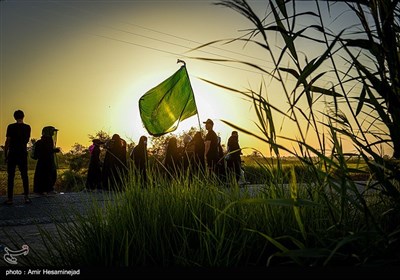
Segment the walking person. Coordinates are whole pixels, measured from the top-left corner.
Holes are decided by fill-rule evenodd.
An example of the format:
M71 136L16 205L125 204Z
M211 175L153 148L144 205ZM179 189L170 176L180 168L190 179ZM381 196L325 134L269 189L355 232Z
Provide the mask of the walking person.
M101 190L101 166L100 155L101 151L100 148L103 143L98 139L93 139L92 142L93 144L89 147L90 157L86 183L86 189L90 191Z
M16 167L18 166L23 184L24 194L24 203L31 203L29 196L28 162L27 144L29 141L31 133L31 127L23 121L25 116L23 110L15 110L14 115L15 123L8 125L6 133L6 138L4 150L5 158L7 165L8 180L7 185L7 192L8 198L3 204L9 205L13 205L14 180Z
M130 157L133 161L135 167L137 171L143 186L145 186L147 181L147 170L146 172L147 166L147 137L145 136L141 136L139 140L139 141L138 145L134 147L131 153Z
M218 142L217 148L218 152L217 171L217 176L221 182L225 182L226 180L226 169L224 157L224 151L221 142L221 137L217 136Z
M184 147L183 145L182 158L182 162L183 160L182 167L184 172L188 172L186 171L190 168L193 161L194 153L194 143L192 137L189 135L185 135L183 139Z
M217 175L218 173L218 165L217 167L218 159L218 137L214 131L213 128L214 124L212 120L208 119L204 122L207 133L204 143L205 145L205 156L207 164L207 167L211 175L212 174Z
M58 130L52 126L47 126L42 129L42 135L40 139L34 144L33 158L37 160L34 177L34 192L42 195L47 194L52 194L56 193L54 186L56 182L57 176L57 167L56 163L55 154L56 153L60 152L60 149L55 147L55 143L53 138Z
M234 173L236 181L237 182L239 182L241 175L241 149L239 143L238 131L232 131L231 135L228 140L227 149L227 154L226 158L227 164L227 169L230 174Z
M126 145L126 141L119 136L118 134L114 134L111 140L108 141L105 146L106 148L106 154L104 159L102 177L102 181L104 189L111 190L122 190L122 186L127 170Z
M200 172L204 174L205 170L205 146L204 141L202 135L203 134L199 131L200 132L196 132L192 140L194 148L194 151L193 162L191 163L193 171L196 173Z
M182 159L177 143L177 139L175 137L171 137L169 140L166 151L164 162L165 167L170 177L175 177L177 176L179 172L181 167Z

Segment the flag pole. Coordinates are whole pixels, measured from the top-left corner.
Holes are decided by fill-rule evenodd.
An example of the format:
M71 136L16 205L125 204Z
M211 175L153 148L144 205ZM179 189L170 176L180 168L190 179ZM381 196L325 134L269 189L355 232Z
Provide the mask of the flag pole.
M190 80L187 70L186 66L186 62L180 59L177 59L177 63L183 63L183 65L185 68L185 70L189 80L189 84L193 93L193 96L194 102L196 105L197 116L198 120L199 126L200 131L202 131L200 118L199 117L199 113L197 107L198 109L197 105L194 92L190 82Z

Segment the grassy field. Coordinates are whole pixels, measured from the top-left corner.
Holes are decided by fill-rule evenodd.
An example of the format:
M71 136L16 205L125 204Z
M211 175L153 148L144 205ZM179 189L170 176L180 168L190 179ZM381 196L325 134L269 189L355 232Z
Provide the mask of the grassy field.
M5 171L0 171L0 195L4 197L7 193L7 172ZM23 191L22 180L19 172L17 168L14 183L14 194L23 194ZM28 170L29 184L30 191L32 194L33 190L34 170ZM66 170L67 169L58 169L58 177L60 177ZM56 191L60 191L63 189L57 185Z
M242 157L246 180L251 184L258 184L269 183L272 177L276 176L277 166L276 160L259 157ZM289 179L288 175L292 167L295 167L297 177L303 180L309 178L311 179L313 175L308 172L307 168L303 166L299 160L292 158L282 159L280 168L285 175L283 179L286 184ZM74 185L76 182L68 182L74 179L68 179L67 175L78 175L70 172L65 173L68 169L64 168L58 170L58 179L56 185L56 191L68 191L81 188L81 186L77 188L73 188L69 185ZM362 161L353 160L348 163L348 167L355 170L350 176L355 180L368 180L370 176L369 172L361 173L362 171L366 171L367 165ZM0 170L0 195L2 196L6 195L7 189L7 172ZM19 172L17 168L14 184L14 194L22 194L23 192L22 181ZM33 187L34 167L30 165L30 170L28 171L29 179L30 191L33 192ZM81 170L79 173L79 180L80 182L84 181L86 175L85 170ZM66 176L62 177L64 173Z
M103 205L94 204L86 215L75 214L63 222L56 222L58 230L56 234L38 228L47 245L46 249L32 249L32 253L23 265L55 266L146 267L150 266L167 267L257 267L365 266L400 265L398 224L400 220L395 192L387 193L384 186L368 181L366 188L374 188L377 192L372 196L358 191L348 175L364 171L367 165L363 162L351 161L339 163L342 169L331 169L332 161L325 164L304 164L294 159L286 159L279 162L268 159L243 157L246 178L252 183L264 183L256 192L238 186L233 180L223 184L218 179L206 177L202 174L183 173L173 179L167 178L150 167L147 185L143 186L140 179L131 171L118 192L113 193L114 198ZM59 169L59 189L81 189L85 176L85 169L75 173L67 169ZM1 189L3 195L6 188L6 172L1 171ZM22 193L21 179L17 176L15 193ZM34 173L31 169L29 177L32 185Z
M217 181L199 176L184 176L174 179L168 179L158 176L154 177L152 172L145 187L141 185L140 180L130 173L120 192L114 193L114 199L102 205L94 203L91 210L84 216L78 214L67 222L57 223L58 234L54 235L42 230L41 234L48 244L47 250L43 252L32 249L32 254L25 265L55 266L142 267L255 267L278 266L306 267L325 266L374 266L399 264L397 231L390 227L397 218L386 213L393 207L389 199L380 196L368 197L358 194L348 181L339 186L334 182L325 185L305 184L297 179L292 172L290 187L267 185L258 192L251 192L233 183L222 185Z
M269 183L274 178L279 177L283 183L288 183L290 170L294 167L297 178L303 181L312 182L315 178L315 174L313 174L308 164L303 164L296 158L281 158L278 167L278 161L275 159L259 157L247 157L242 157L243 165L245 172L245 176L247 181L253 184ZM365 181L372 178L365 161L358 159L349 159L346 163L349 178L356 181ZM340 176L334 167L329 172L334 176ZM327 167L325 166L320 167L326 172ZM283 174L278 174L280 172Z

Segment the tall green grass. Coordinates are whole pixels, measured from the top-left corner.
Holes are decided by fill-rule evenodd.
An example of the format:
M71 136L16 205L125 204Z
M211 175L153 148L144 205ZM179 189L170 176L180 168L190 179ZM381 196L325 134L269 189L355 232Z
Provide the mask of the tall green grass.
M40 248L31 248L30 256L23 265L50 266L114 266L209 267L266 266L289 265L299 266L320 265L358 265L372 262L371 256L382 262L391 257L384 248L385 235L378 231L374 232L366 231L369 217L365 215L363 208L351 203L349 198L343 206L340 193L329 193L325 185L305 184L298 180L293 169L289 185L267 185L257 190L249 188L241 188L234 182L221 186L219 181L201 179L184 175L172 180L151 173L148 183L145 188L140 184L140 180L131 173L124 186L124 191L109 193L113 196L103 206L94 200L91 210L85 215L76 213L74 218L66 218L64 222L57 222L58 233L41 230L43 240L47 245L46 249ZM378 214L385 206L382 201L374 199L366 203L372 215ZM386 254L376 255L373 248L379 248Z
M270 147L269 153L275 157L275 172L268 166L275 184L283 183L286 177L281 158L282 152L297 157L316 187L323 186L324 191L320 193L332 223L331 227L341 228L343 236L337 239L339 246L352 246L363 238L380 240L383 250L396 251L399 247L400 194L399 189L400 176L398 125L396 121L399 117L399 96L400 88L398 74L400 59L398 52L400 47L398 18L400 9L398 1L341 1L348 12L352 12L358 21L358 26L350 26L335 33L325 26L323 9L330 11L336 8L332 1L314 1L314 10L301 10L301 1L265 1L267 10L262 14L243 0L224 0L216 3L236 12L249 21L253 28L245 29L245 33L236 39L229 39L211 42L199 47L203 48L216 43L230 44L235 43L258 46L272 65L273 69L247 61L195 57L201 60L223 63L236 63L261 73L266 77L261 83L258 91L235 89L214 81L204 80L209 83L247 98L252 102L257 118L258 131L251 131L237 126L228 120L223 121L232 127L267 143ZM366 189L376 190L373 197L367 196L357 188L352 176L356 173L366 175ZM297 128L296 134L292 139L275 127L276 118L292 124ZM355 231L346 222L353 212L348 209L356 209L363 217L364 227ZM368 170L352 167L348 161L353 158L359 158L367 164ZM283 108L274 104L272 94L286 99L287 106ZM382 144L394 149L392 160L382 153ZM319 53L313 53L301 47L316 45L325 49ZM355 151L345 151L343 141L351 141ZM268 83L280 87L280 92L270 91ZM367 249L380 255L382 249L372 246ZM314 20L312 25L302 23L303 18ZM330 82L322 81L330 74L334 75ZM316 144L309 143L310 135L317 139ZM399 256L389 254L395 261L399 262ZM389 226L389 220L394 221L395 225Z

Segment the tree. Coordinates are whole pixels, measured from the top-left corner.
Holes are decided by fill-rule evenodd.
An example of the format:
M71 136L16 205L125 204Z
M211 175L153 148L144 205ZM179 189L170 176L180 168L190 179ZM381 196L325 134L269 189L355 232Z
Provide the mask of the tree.
M87 153L87 147L83 146L82 144L76 143L71 147L71 149L69 153L72 155L82 155L86 153Z
M151 155L156 157L158 158L162 158L165 154L165 150L168 143L171 138L174 137L178 140L177 141L178 146L183 146L183 141L185 136L187 135L193 138L193 137L197 131L199 131L196 127L191 127L188 131L184 131L179 134L170 133L158 137L150 136L151 148L149 148L149 151Z
M93 135L89 134L88 136L90 140L98 139L104 143L111 139L111 135L108 133L102 130L101 130L97 132Z

